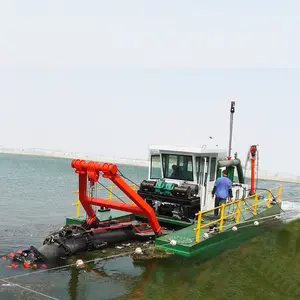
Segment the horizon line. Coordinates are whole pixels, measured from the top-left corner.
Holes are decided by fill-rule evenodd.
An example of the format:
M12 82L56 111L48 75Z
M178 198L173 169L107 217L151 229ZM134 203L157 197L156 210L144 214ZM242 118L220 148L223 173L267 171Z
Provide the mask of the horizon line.
M66 151L49 149L31 148L15 148L1 147L0 145L0 154L23 155L34 156L49 157L67 159L83 159L103 161L108 161L115 164L127 165L134 166L145 167L149 168L149 159L141 159L115 157L111 157L104 155L102 155L87 153L72 152ZM300 176L291 173L281 174L286 172L272 172L265 170L258 170L259 174L259 179L266 180L287 182L294 183L300 183ZM250 178L247 175L247 171L251 171L249 166L246 170L245 178Z

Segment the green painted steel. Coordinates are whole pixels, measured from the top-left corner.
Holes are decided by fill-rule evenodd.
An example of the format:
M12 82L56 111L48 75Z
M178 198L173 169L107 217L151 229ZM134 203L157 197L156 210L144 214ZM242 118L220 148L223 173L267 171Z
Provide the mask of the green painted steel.
M223 231L219 233L209 233L209 238L204 238L203 235L209 232L209 228L201 229L200 243L196 243L195 238L195 233L196 223L192 225L186 222L161 216L158 216L159 223L164 226L175 229L171 233L160 236L156 238L155 243L157 247L182 256L191 257L198 254L202 260L217 255L222 252L233 248L239 245L243 242L265 231L269 227L269 223L272 225L281 220L275 220L273 216L281 213L281 204L277 204L273 205L269 208L266 207L266 199L260 200L257 207L257 215L254 215L253 211L248 208L253 207L254 199L252 198L242 202L241 207L240 223L236 225L234 215L224 221ZM97 215L101 221L116 220L124 221L145 220L145 216L136 216L133 214L116 210L110 210L97 212ZM68 225L81 223L85 220L85 216L71 217L66 219L66 224ZM206 224L215 220L212 212L207 214L203 217L202 224ZM236 204L225 208L224 216L231 215L236 209ZM254 226L254 220L269 217L261 221L260 226ZM176 245L171 245L170 240L176 240ZM233 225L237 227L237 231L232 230Z
M236 180L235 179L234 173L235 167L227 167L226 169L228 173L228 178L232 181ZM219 167L217 170L217 174L216 179L222 176L222 171ZM244 182L243 178L242 181L239 176L237 178L239 183L244 183Z
M226 167L226 169L228 173L228 177L232 182L234 179L234 173L235 167L233 166L229 166L231 167ZM222 172L220 168L218 168L217 171L217 178L221 177L222 173Z
M130 221L134 220L134 215L131 213L126 212L112 209L112 210L105 211L101 212L97 212L97 217L98 217L100 221L107 221L113 219L115 220ZM80 216L76 217L67 217L66 220L66 225L70 225L75 224L77 225L83 222L86 218L85 216Z
M171 183L167 183L163 181L158 181L155 186L155 193L160 194L162 194L172 196L172 190L174 189L175 185L176 184Z
M243 242L265 231L269 224L274 225L275 221L273 218L267 219L258 226L254 226L253 222L258 219L280 213L280 205L275 205L268 209L266 208L261 209L256 216L249 214L247 216L247 221L236 225L234 221L224 223L225 228L223 232L214 234L208 239L201 238L199 243L195 243L195 233L194 229L196 225L188 227L164 236L157 238L155 242L157 247L179 255L188 257L196 255L200 255L204 259L212 257L219 254L224 251L231 249L239 245ZM208 229L201 229L201 237L206 232L208 232ZM176 241L176 245L172 246L170 243L171 239ZM234 225L239 229L233 232L232 228ZM280 220L276 221L280 223Z
M228 173L228 177L232 182L234 179L234 173L235 167L233 166L229 167L226 168L226 169Z
M189 226L192 224L187 222L179 220L166 217L161 216L157 216L157 218L161 226L163 226L174 225L180 228L184 228ZM139 215L137 215L135 216L137 220L147 221L147 219L145 216Z
M218 166L217 171L217 177L215 178L217 178L221 177L222 173L221 175L222 172L220 168Z
M66 225L78 225L82 223L85 219L84 217L80 216L78 217L67 217L66 220Z
M219 160L218 163L217 174L217 178L221 177L221 172L220 168L225 166L228 173L228 177L232 180L234 179L234 171L236 168L237 172L238 182L244 184L245 182L244 174L243 173L243 169L240 160L237 158L229 160Z

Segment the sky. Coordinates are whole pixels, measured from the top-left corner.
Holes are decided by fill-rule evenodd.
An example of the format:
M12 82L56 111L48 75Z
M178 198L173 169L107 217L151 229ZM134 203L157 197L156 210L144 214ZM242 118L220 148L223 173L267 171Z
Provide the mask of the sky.
M233 150L244 160L251 144L259 144L260 165L262 169L277 172L287 172L300 175L297 151L300 146L300 140L297 134L300 127L300 55L300 1L256 1L150 0L70 1L56 0L46 1L0 0L0 92L1 114L0 147L37 148L86 153L126 158L147 158L149 144L200 147L205 144L209 147L228 148L230 100L236 101L236 112L234 116L234 129Z

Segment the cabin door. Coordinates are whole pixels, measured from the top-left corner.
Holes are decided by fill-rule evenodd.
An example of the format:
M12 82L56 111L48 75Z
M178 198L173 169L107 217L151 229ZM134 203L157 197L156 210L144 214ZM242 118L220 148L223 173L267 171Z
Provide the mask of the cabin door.
M197 159L197 170L199 182L200 192L201 210L206 210L214 208L214 200L211 193L215 182L215 174L216 158L214 157L203 156L195 158Z
M209 160L207 177L206 188L206 209L213 209L215 206L215 200L213 196L212 198L212 191L215 183L216 177L217 157L210 157Z
M207 191L206 187L207 179L207 174L208 162L209 158L207 157L202 156L196 158L197 169L197 173L198 181L200 189L200 202L201 210L206 210L206 197Z

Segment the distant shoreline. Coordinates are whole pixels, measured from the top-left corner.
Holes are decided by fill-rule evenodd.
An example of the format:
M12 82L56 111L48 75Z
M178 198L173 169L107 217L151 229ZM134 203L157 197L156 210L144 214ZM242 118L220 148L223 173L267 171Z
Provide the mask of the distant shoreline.
M0 148L0 154L23 155L32 156L49 157L67 159L77 159L94 160L104 162L110 162L115 164L135 166L144 167L148 167L150 161L141 159L136 159L120 158L103 156L90 154L86 154L71 152L64 152L48 150L25 149ZM300 176L293 175L287 176L283 176L279 174L271 174L268 172L261 170L259 172L259 179L266 180L283 182L294 183L300 183ZM250 177L248 173L251 171L247 170L246 174L246 178Z
M144 167L148 167L148 161L141 159L135 159L121 158L111 157L100 155L86 154L71 152L64 152L56 151L48 150L50 151L45 150L25 149L20 149L0 148L0 154L24 155L33 156L48 157L68 159L72 160L73 159L77 159L92 160L104 162L110 162L115 164L130 165Z

